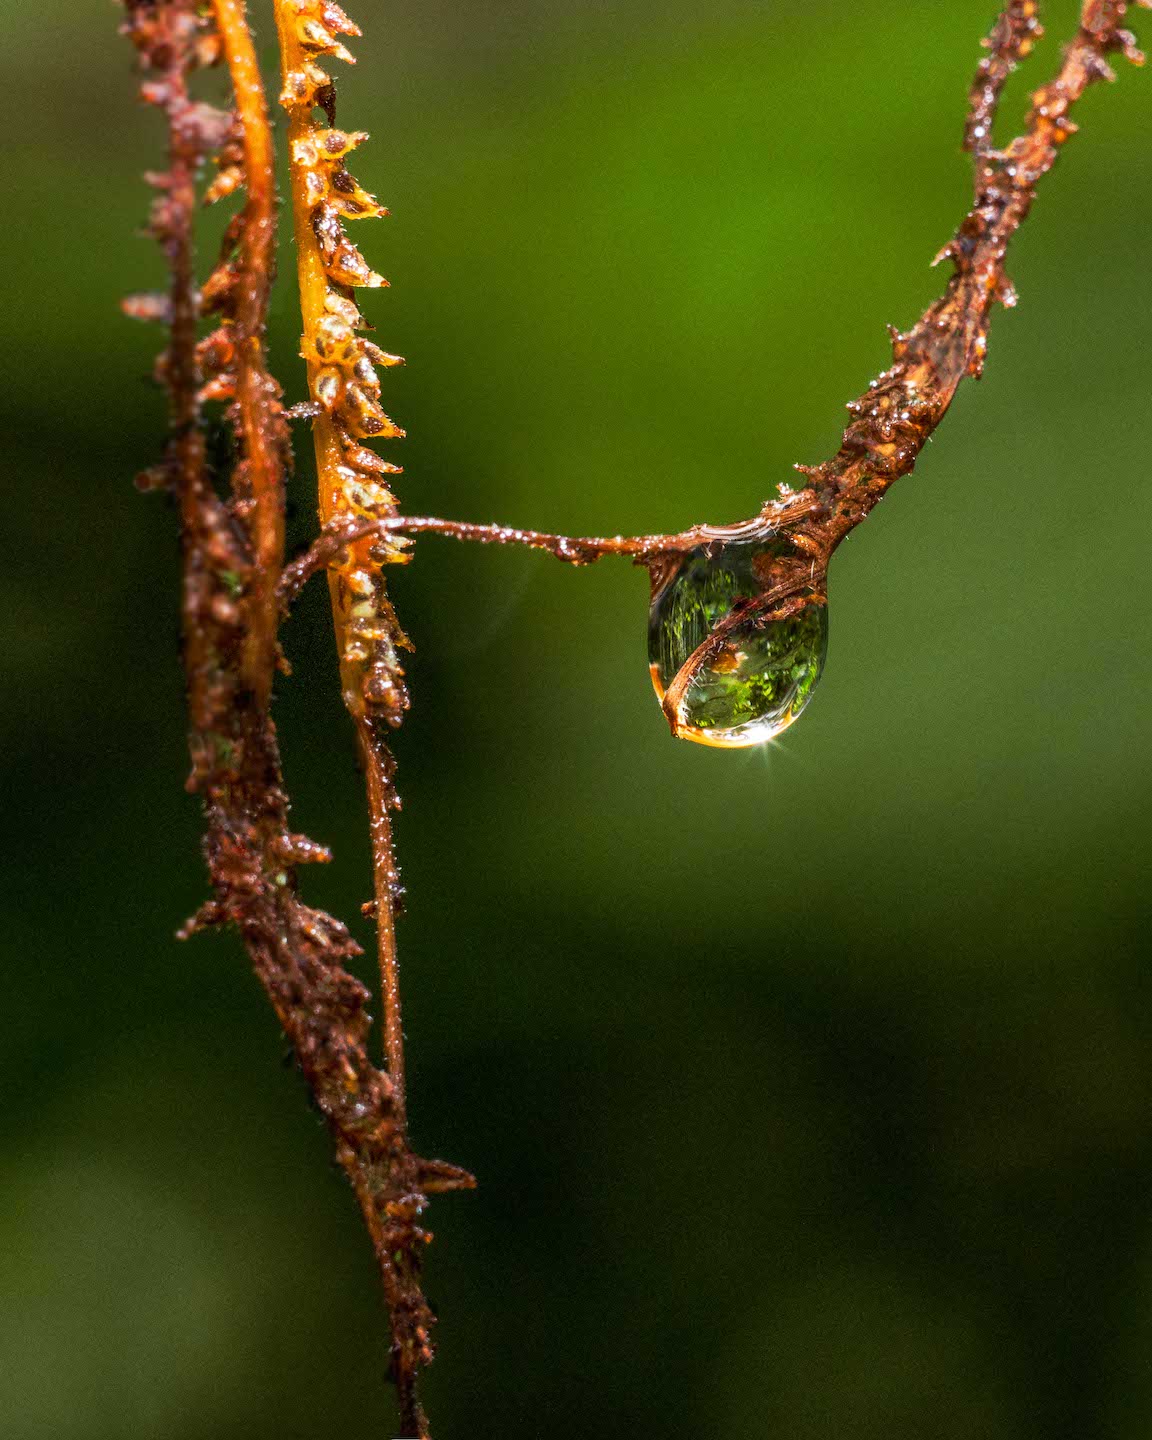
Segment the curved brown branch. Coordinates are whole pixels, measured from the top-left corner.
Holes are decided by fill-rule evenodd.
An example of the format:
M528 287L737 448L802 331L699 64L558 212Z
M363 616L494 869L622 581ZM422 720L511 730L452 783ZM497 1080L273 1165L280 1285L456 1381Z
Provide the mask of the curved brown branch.
M976 203L938 259L951 258L956 270L945 293L907 334L893 334L893 364L849 410L854 416L833 459L814 468L800 467L822 508L791 531L799 546L826 564L835 548L870 512L895 481L912 470L920 451L944 416L962 379L982 374L986 350L988 321L994 304L1014 305L1016 297L1003 267L1009 242L1031 209L1038 181L1054 164L1065 142L1075 131L1069 112L1091 83L1113 76L1105 57L1118 50L1136 63L1142 59L1130 34L1120 27L1129 7L1126 0L1086 0L1079 29L1053 82L1034 93L1025 132L1001 152L981 149L976 152ZM993 33L993 59L1001 55L1001 67L1022 50L1020 29L1010 20L1017 7L1011 6Z
M1079 28L1053 81L1034 93L1025 132L1001 152L990 148L990 128L1006 77L1040 34L1038 7L1032 0L1010 0L994 27L971 93L967 134L975 162L976 203L936 260L950 259L956 268L945 292L905 335L892 330L893 363L848 410L853 415L834 458L817 466L797 466L808 482L800 492L786 486L747 523L787 535L798 551L792 587L773 589L773 606L825 579L828 562L837 546L867 516L895 481L913 470L918 455L946 413L962 379L982 373L990 314L996 303L1013 306L1016 297L1003 267L1009 242L1030 211L1038 181L1053 166L1066 140L1076 131L1069 112L1090 84L1113 76L1106 57L1117 51L1136 64L1144 60L1130 32L1122 28L1129 0L1085 0ZM482 525L402 515L383 521L381 528L407 535L430 533L482 543L525 544L579 565L607 555L622 555L653 567L665 555L735 535L742 527L695 526L679 534L601 538L575 538L499 525ZM1134 0L1148 9L1152 0ZM294 585L302 570L292 569Z

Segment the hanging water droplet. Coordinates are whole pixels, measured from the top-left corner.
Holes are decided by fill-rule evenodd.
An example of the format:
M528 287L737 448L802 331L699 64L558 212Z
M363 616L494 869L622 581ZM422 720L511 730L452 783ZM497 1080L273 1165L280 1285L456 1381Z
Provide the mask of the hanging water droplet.
M827 649L827 609L819 583L800 595L807 602L787 617L766 621L753 602L781 580L799 558L796 549L783 538L759 528L733 539L714 541L653 567L653 590L649 622L649 659L654 688L661 703L672 690L675 704L674 733L683 738L718 747L742 747L764 742L783 731L805 709L822 671ZM694 654L714 635L715 641L693 661Z

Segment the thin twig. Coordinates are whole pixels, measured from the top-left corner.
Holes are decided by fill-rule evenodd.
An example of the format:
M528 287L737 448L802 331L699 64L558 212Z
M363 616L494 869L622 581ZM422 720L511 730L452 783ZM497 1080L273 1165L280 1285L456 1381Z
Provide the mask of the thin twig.
M686 552L707 544L719 544L751 533L786 527L817 508L814 499L807 498L772 508L772 512L732 526L696 525L682 532L641 536L577 537L494 524L450 521L438 518L396 515L374 520L352 522L339 518L330 523L304 553L284 567L281 577L279 593L282 606L290 605L310 577L329 566L346 546L365 537L387 538L392 542L420 534L431 534L459 541L495 545L520 545L541 550L566 563L578 566L591 564L607 556L625 556L642 565L668 554Z

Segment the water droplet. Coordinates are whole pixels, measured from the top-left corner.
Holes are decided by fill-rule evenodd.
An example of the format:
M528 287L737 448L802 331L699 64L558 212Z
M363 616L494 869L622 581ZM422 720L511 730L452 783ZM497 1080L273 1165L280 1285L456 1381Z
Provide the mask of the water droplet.
M782 580L799 559L797 550L781 537L760 529L743 538L712 542L653 566L653 590L649 623L650 671L658 699L673 691L676 708L674 731L679 737L718 747L743 747L763 742L782 732L805 709L823 669L827 646L827 612L820 576L810 590L801 591L802 606L786 617L764 622L765 610L755 607L756 599ZM710 637L715 637L708 649L696 655Z

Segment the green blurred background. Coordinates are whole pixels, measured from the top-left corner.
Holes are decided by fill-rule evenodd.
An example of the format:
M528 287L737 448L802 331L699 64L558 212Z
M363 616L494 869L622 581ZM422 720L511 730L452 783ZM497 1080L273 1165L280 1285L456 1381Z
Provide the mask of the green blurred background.
M575 572L542 557L424 541L394 592L415 644L412 717L401 735L404 980L416 1143L479 1174L480 1190L436 1202L428 1285L443 1322L428 1398L439 1437L850 1440L1143 1440L1152 1430L1152 998L1147 975L1152 491L1147 470L1151 79L1126 68L1116 87L1097 87L1011 258L1022 306L995 319L987 379L965 389L918 469L836 557L827 677L804 721L771 749L729 754L671 741L646 677L646 576L621 563ZM4 406L12 496L0 589L9 677L0 714L11 839L3 893L4 1094L0 1194L0 1430L8 1440L295 1440L392 1435L374 1271L353 1207L235 937L171 938L204 894L197 807L185 794L174 515L130 481L158 453L163 401L146 379L159 334L117 315L120 293L161 282L155 250L136 236L162 147L159 117L135 102L131 53L106 0L3 0L9 131ZM970 181L958 149L962 104L991 2L654 0L360 0L359 67L340 78L342 121L373 132L355 168L396 217L357 236L395 288L366 302L382 343L410 360L386 381L386 406L405 425L403 498L408 509L596 534L746 517L797 462L831 454L848 401L887 360L884 322L910 323L943 283L926 265L964 211ZM305 876L308 898L350 917L370 891L362 803L319 585L285 634L295 671L277 705L298 827L337 848L337 865ZM288 250L273 319L273 356L294 400L302 398ZM1057 3L1042 53L1009 92L1008 119L1051 68L1076 7ZM311 480L304 465L293 486L292 544L311 534ZM260 42L272 66L268 5L260 1Z

